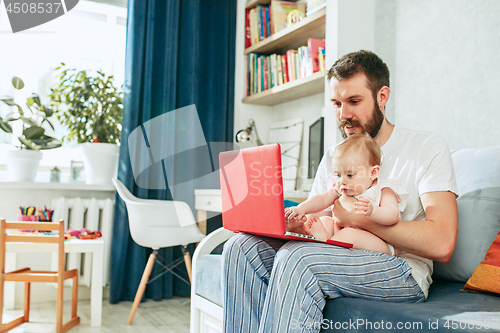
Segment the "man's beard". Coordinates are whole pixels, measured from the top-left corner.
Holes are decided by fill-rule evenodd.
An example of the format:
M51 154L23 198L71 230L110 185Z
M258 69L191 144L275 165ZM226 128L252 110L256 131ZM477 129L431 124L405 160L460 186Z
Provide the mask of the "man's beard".
M384 116L380 108L376 102L375 102L373 111L372 116L364 126L357 120L354 119L344 120L339 123L339 129L343 138L346 139L348 135L343 128L347 125L361 127L364 132L368 133L372 138L375 138L379 132L384 120Z

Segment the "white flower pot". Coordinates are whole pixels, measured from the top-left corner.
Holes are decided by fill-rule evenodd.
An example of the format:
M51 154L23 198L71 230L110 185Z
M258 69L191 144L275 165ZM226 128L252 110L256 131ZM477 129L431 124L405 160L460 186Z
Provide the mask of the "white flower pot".
M26 181L33 182L35 179L40 161L42 158L42 152L38 150L12 150L6 152L7 160L7 167L9 175L9 179L12 181Z
M84 166L86 182L88 184L112 184L112 178L116 178L118 165L119 148L116 144L102 143L85 143L81 145L84 156Z

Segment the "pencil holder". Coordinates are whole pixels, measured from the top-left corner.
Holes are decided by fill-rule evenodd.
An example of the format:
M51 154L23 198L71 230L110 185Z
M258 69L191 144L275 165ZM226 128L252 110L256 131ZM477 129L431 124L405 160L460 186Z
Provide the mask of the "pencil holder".
M31 222L38 221L38 216L34 215L24 215L18 214L18 221L29 221Z

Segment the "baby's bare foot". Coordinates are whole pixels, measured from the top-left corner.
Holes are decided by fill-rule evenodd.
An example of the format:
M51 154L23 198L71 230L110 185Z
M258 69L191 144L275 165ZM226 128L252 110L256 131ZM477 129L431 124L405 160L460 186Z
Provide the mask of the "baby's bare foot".
M328 234L321 221L319 218L315 217L316 218L311 218L308 222L308 230L314 237L322 239L329 239Z

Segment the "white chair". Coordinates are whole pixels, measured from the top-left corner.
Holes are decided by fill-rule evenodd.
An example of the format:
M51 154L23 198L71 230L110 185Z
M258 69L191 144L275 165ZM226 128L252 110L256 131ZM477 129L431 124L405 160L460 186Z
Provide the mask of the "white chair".
M127 324L131 324L135 313L141 300L151 272L156 261L167 270L178 276L172 269L182 262L182 258L175 261L168 267L156 259L159 248L181 245L184 255L184 260L190 281L191 281L191 257L185 246L191 243L200 242L205 236L199 230L192 212L186 202L176 201L141 199L136 197L126 188L122 182L117 179L113 179L113 183L119 195L126 204L128 214L130 231L132 239L139 245L145 247L152 248L153 251L149 258L137 291L129 317Z

